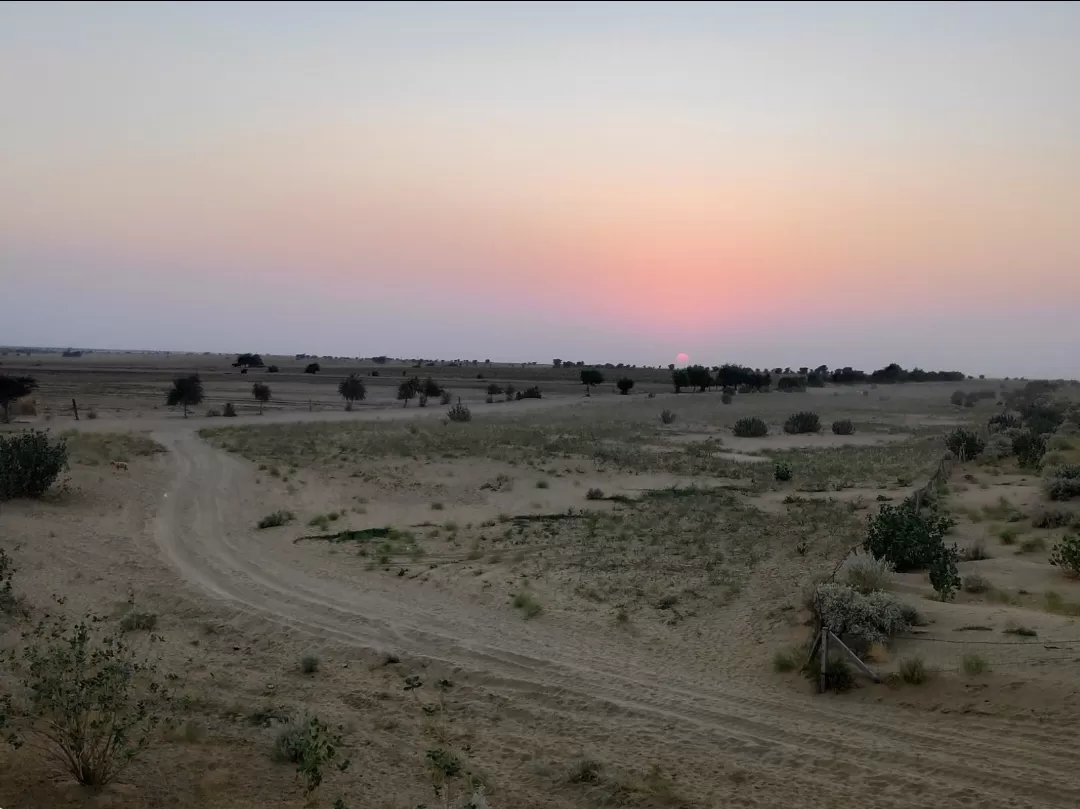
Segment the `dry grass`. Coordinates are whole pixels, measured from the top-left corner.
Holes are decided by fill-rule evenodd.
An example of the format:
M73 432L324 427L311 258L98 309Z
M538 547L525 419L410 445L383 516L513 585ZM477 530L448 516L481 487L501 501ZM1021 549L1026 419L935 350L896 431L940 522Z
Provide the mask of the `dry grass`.
M145 434L137 433L105 433L76 431L72 430L61 434L67 443L70 463L92 466L104 464L113 461L129 461L136 457L147 457L166 452L165 448Z

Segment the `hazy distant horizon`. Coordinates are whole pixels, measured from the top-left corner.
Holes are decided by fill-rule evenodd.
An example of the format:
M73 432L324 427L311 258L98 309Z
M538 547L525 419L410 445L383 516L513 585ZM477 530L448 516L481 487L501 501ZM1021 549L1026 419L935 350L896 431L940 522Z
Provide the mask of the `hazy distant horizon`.
M881 367L888 363L993 376L1080 378L1080 92L1080 4L1044 3L272 3L6 4L0 6L0 317L0 343L176 350L463 357L515 362L563 358L666 366L681 351L707 364Z

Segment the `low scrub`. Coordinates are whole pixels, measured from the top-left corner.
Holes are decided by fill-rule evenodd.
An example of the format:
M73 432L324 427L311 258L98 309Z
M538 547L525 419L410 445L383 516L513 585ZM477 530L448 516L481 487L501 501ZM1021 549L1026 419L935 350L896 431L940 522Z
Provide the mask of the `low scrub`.
M660 419L663 425L669 425L673 423L676 419L676 414L672 411L668 409L664 409L660 415Z
M855 687L855 677L850 665L847 660L835 655L830 655L826 663L824 674L824 684L825 690L840 693L844 693ZM807 678L813 681L818 681L821 673L819 655L814 655L804 673Z
M455 422L467 422L471 421L471 412L468 407L463 404L460 401L448 409L447 414L448 420Z
M262 518L258 523L258 528L263 529L283 526L295 519L294 513L287 510L278 510Z
M902 680L906 683L914 685L921 685L928 681L931 677L931 673L924 660L920 657L916 657L905 659L899 665L898 672Z
M1067 535L1058 542L1053 549L1050 556L1050 563L1060 569L1067 577L1072 578L1080 577L1080 536L1072 535Z
M851 420L845 419L832 422L832 432L837 435L851 435L855 432L853 423Z
M1080 465L1070 464L1054 467L1043 481L1043 489L1046 496L1053 501L1061 501L1080 497Z
M300 668L302 673L306 675L312 675L318 671L320 663L319 658L313 655L304 655L300 661Z
M732 428L733 435L740 437L765 437L768 433L768 426L765 421L757 417L744 417L735 422Z
M774 655L772 661L772 667L775 672L782 673L786 673L796 670L800 665L797 651L788 649L790 650L778 650Z
M878 513L869 518L868 531L862 548L876 558L889 560L899 572L928 568L944 549L944 537L954 524L949 518L929 510L919 511L907 503L897 506L882 504Z
M1020 432L1013 437L1013 453L1017 456L1017 460L1020 466L1026 468L1037 468L1046 450L1046 441L1044 437L1035 431L1028 429Z
M1021 424L1020 418L1014 414L1006 412L996 414L990 417L988 421L988 429L990 433L997 433L1020 428Z
M779 461L774 464L774 477L776 481L781 482L791 481L793 474L790 465L785 462Z
M727 405L732 404L733 400L733 394L727 391L724 391L721 396L721 400L722 404Z
M993 588L988 579L977 573L972 573L963 577L962 581L962 585L964 592L975 594L982 594Z
M516 396L516 400L531 399L542 399L542 392L538 386L532 386L522 391L517 391Z
M591 488L587 491L586 496L586 500L600 500L604 499L604 494L602 490L598 488Z
M990 667L989 662L983 657L976 653L965 653L962 659L962 668L965 674L969 676L977 676L990 672Z
M523 590L515 594L512 600L512 604L516 609L520 609L523 615L527 619L531 619L541 614L542 610L542 606L530 592Z
M985 447L985 442L974 432L961 427L954 430L947 435L945 440L946 446L954 455L962 461L971 460L979 456Z
M843 563L838 574L838 580L864 594L888 589L894 569L893 564L886 559L878 559L868 554L852 554Z
M801 411L788 417L784 425L784 431L789 434L801 434L818 433L821 429L820 419L817 414L809 411Z
M151 631L157 626L158 616L153 613L133 609L124 614L119 623L120 627L124 632L139 631Z
M1080 524L1080 513L1074 512L1059 508L1039 507L1034 510L1031 516L1032 527L1052 529L1071 526Z
M1002 460L1014 455L1013 440L1010 435L1003 433L996 433L991 435L985 446L983 453L984 457L991 460Z
M39 498L53 485L67 464L68 454L66 440L62 438L52 440L47 432L34 430L0 437L0 500L16 498Z
M814 594L814 611L822 624L836 634L846 638L864 651L875 644L883 644L891 637L910 628L910 612L892 594L876 591L864 594L848 584L828 583L818 586Z

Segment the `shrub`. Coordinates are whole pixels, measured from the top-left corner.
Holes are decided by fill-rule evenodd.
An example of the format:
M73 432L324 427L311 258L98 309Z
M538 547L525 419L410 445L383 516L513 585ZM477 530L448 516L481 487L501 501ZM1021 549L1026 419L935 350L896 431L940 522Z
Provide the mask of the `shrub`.
M88 407L85 414L88 420L95 420L100 416L94 407Z
M965 549L960 558L964 561L983 561L991 558L986 549L984 542L980 539L975 541L972 545Z
M440 404L444 406L449 405L452 400L451 393L444 388L440 394Z
M983 451L985 444L975 432L960 427L948 434L945 440L946 446L961 462L974 459Z
M617 380L616 385L622 395L627 395L634 386L635 383L633 379L625 376Z
M730 405L733 401L733 394L728 391L724 391L721 396L722 404L726 405Z
M11 376L0 373L0 407L3 411L3 423L10 423L10 407L12 403L30 394L39 387L35 378L30 376Z
M300 668L303 674L310 675L315 673L318 671L320 662L317 656L309 655L304 655L300 661Z
M403 407L407 407L408 401L417 396L420 391L421 383L417 377L413 377L401 382L398 387L397 395L397 399L404 402Z
M832 432L837 435L850 435L854 433L854 426L852 420L845 419L832 422Z
M292 521L295 517L292 511L284 510L278 510L262 518L258 523L258 528L263 529L282 526Z
M797 658L797 653L791 650L778 650L773 657L772 664L773 670L779 673L784 673L794 671L799 665Z
M300 782L305 796L310 796L323 782L323 769L332 765L339 771L347 769L350 763L348 759L342 758L343 741L340 729L334 730L315 716L304 721L291 724L282 729L276 740L272 755L275 761L295 764L297 777ZM334 803L336 807L343 805L340 800Z
M4 436L0 435L0 500L25 497L30 498L41 497L57 479L67 463L67 446L64 437L51 442L48 432L33 430Z
M1044 492L1051 501L1059 501L1068 500L1080 496L1080 465L1064 465L1055 468L1043 481Z
M223 417L236 417L237 413L235 407L232 402L228 402L224 405L223 412Z
M307 365L302 373L309 374L318 374L321 370L321 365L317 362L312 362Z
M517 395L518 399L542 399L542 393L538 386L534 386L527 388L523 391L519 391Z
M1022 425L1019 418L1013 414L1007 412L996 414L990 417L987 424L990 433L996 433L1018 428Z
M494 399L492 395L488 395L485 400L486 404L490 404L494 403Z
M784 427L785 432L791 434L800 434L815 433L819 432L821 428L819 416L815 413L807 411L803 411L791 415L785 422Z
M851 554L843 563L839 572L839 580L849 586L864 594L887 589L894 570L892 563L887 560L879 559L867 554Z
M1013 452L1017 457L1019 465L1026 468L1034 468L1038 466L1046 449L1046 441L1042 436L1031 430L1025 430L1013 437Z
M921 657L916 656L902 661L899 665L898 670L901 679L906 683L914 685L919 685L924 683L930 679L930 672L924 661Z
M425 393L420 393L418 399L418 406L422 408L426 408L428 401L428 397Z
M661 422L665 425L669 425L676 420L676 414L668 409L664 409L660 414L660 418Z
M604 383L604 378L601 372L595 369L581 369L580 376L581 383L586 386L587 394L591 396L591 387Z
M306 734L306 723L294 722L282 727L276 737L271 756L275 762L297 764L301 759L302 755L303 739Z
M762 437L768 435L768 425L761 419L757 417L745 417L740 419L733 425L732 430L734 436L741 437Z
M792 468L786 462L779 461L774 464L774 477L776 481L783 482L790 481L793 476Z
M1078 515L1072 512L1062 509L1039 507L1031 514L1031 521L1033 526L1039 528L1056 528L1069 526L1077 522Z
M542 606L535 598L532 594L527 591L523 590L515 594L512 600L513 607L521 610L526 619L530 619L539 615L542 611Z
M491 383L487 386L486 391L487 395L491 396L495 396L502 395L503 391L503 388L497 384Z
M279 369L276 364L272 364L267 367L267 373L278 373Z
M577 762L572 766L567 778L568 782L573 783L598 783L600 780L602 767L601 763L590 759L584 759Z
M958 407L963 405L965 401L965 392L958 390L951 395L950 400L951 404Z
M993 588L989 581L983 575L976 573L963 576L962 585L964 592L975 594L980 594L988 591Z
M11 557L7 555L4 549L0 547L0 612L10 614L20 610L20 599L13 594L12 580L16 571L11 561ZM3 726L3 718L2 705L0 705L0 730Z
M362 401L366 399L366 386L362 378L358 375L354 373L339 381L338 390L339 394L350 406L353 402Z
M125 632L138 631L151 631L156 627L158 618L156 614L148 612L144 612L132 609L123 616L119 623L121 630Z
M184 417L187 418L188 408L196 406L203 401L203 384L198 374L193 374L188 376L173 378L172 387L166 394L166 405L170 407L182 405Z
M430 375L423 381L420 392L430 398L441 396L443 392L442 389L434 379Z
M587 492L586 499L594 501L597 500L601 500L604 498L604 494L602 490L598 488L590 488Z
M816 616L823 625L838 635L846 636L864 649L879 643L910 627L910 614L898 600L890 594L879 591L864 594L849 585L834 583L826 583L818 586L814 593L814 609Z
M990 666L986 659L977 653L965 653L962 658L962 668L965 674L969 676L978 676L989 672Z
M854 674L846 659L830 655L827 660L824 674L825 690L843 693L852 689L855 685ZM820 657L815 654L804 673L807 678L813 681L818 681L820 674Z
M938 594L941 601L946 601L951 599L957 589L962 585L957 568L957 554L955 546L949 547L942 546L929 566L929 579L934 589Z
M157 679L155 667L145 659L138 658L119 633L95 635L91 628L100 624L87 618L70 627L57 618L26 633L27 643L20 651L10 650L3 655L22 690L6 703L16 724L15 741L24 733L50 754L54 761L81 785L99 788L111 782L156 738L157 727L171 718L172 696Z
M883 503L878 513L869 518L868 533L862 547L876 558L889 560L900 572L928 567L938 556L944 545L944 536L953 524L948 517L928 511L923 512L917 511L909 504L894 506Z
M458 403L448 409L447 416L451 422L467 422L471 421L471 412L468 407L463 404L459 401Z
M1060 568L1065 575L1071 578L1080 577L1080 536L1066 535L1058 542L1053 549L1049 560L1051 564Z
M269 386L263 383L255 382L252 388L252 395L259 403L259 414L263 413L264 404L270 400L271 396L271 390Z
M991 435L984 449L983 455L992 460L1000 460L1009 457L1013 454L1013 439L1009 436L1003 433L996 433Z

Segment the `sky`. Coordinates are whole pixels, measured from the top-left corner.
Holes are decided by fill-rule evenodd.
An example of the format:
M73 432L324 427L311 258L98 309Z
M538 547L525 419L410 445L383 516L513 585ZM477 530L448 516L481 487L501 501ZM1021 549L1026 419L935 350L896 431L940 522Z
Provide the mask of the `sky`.
M706 364L881 367L889 362L994 375L1080 376L1080 4L1024 3L25 3L0 4L0 344L540 361L556 358L666 365L681 351Z

